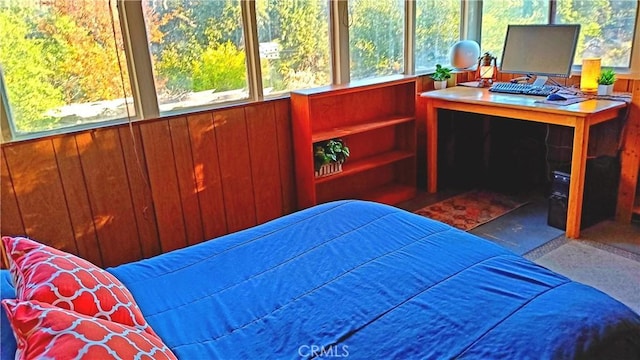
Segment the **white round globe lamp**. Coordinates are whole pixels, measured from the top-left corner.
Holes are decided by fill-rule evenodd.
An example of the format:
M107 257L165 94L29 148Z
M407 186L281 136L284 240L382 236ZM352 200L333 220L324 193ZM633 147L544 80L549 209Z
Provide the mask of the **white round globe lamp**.
M479 44L475 41L471 40L461 40L452 45L449 51L449 55L450 63L453 68L457 70L462 70L467 69L477 64L480 53L480 48Z

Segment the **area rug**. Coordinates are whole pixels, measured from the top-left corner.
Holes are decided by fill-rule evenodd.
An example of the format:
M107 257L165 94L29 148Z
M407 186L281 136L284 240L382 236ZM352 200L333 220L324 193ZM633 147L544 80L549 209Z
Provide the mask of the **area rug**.
M414 212L420 215L446 223L462 230L467 231L501 216L526 204L526 202L520 201L507 195L483 190L473 190L425 207Z

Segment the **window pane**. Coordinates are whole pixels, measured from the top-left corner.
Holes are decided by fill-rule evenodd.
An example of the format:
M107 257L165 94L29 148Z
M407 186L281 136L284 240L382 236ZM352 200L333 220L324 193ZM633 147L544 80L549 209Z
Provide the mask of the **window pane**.
M155 84L161 113L168 111L248 98L247 70L242 27L240 2L236 0L144 0L143 7L154 71Z
M328 1L310 0L257 0L256 4L262 78L265 95L299 89L326 85L331 82L330 64L329 19Z
M573 23L581 24L581 28L577 52L574 60L574 64L580 64L583 57L594 57L601 58L602 66L617 67L630 67L631 52L636 14L639 2L631 0L599 0L579 1L557 0L556 23Z
M416 73L434 68L436 64L448 64L450 61L448 55L448 51L451 46L460 39L460 24L461 2L458 0L417 0L416 3L415 55Z
M20 134L56 129L74 125L127 117L127 102L131 116L135 115L131 99L125 100L131 94L116 7L109 7L108 0L79 1L74 0L38 1L19 1L3 1L0 6L0 62L4 74L14 129ZM115 22L115 35L111 22ZM118 54L122 62L118 63Z
M402 73L404 72L404 2L400 0L349 0L349 7L349 37L350 55L351 61L350 68L352 80Z
M544 24L548 23L549 6L549 0L483 0L481 42L481 54L488 52L494 56L500 61L508 24Z

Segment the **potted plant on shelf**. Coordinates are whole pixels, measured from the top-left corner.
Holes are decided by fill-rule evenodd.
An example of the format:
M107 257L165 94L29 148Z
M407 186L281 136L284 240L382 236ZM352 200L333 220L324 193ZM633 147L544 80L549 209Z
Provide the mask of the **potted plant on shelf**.
M436 68L435 71L431 77L434 81L434 89L443 89L447 87L447 80L451 78L451 73L452 69L445 67L441 66L441 64L436 64Z
M314 157L315 177L321 177L331 175L342 171L342 165L350 155L349 148L344 143L342 139L331 139L326 141L317 143L314 144Z
M597 95L611 95L613 92L613 86L615 82L615 73L613 69L607 68L608 69L603 69L597 79L598 86Z

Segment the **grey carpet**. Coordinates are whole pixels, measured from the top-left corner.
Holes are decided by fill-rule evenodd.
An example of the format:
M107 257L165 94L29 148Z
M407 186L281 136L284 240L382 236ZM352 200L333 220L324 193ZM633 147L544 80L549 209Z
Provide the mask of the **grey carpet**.
M629 307L636 312L640 314L640 255L613 246L590 240L569 240L562 236L524 255L527 258L547 268L563 275L575 281L589 285L606 293Z

